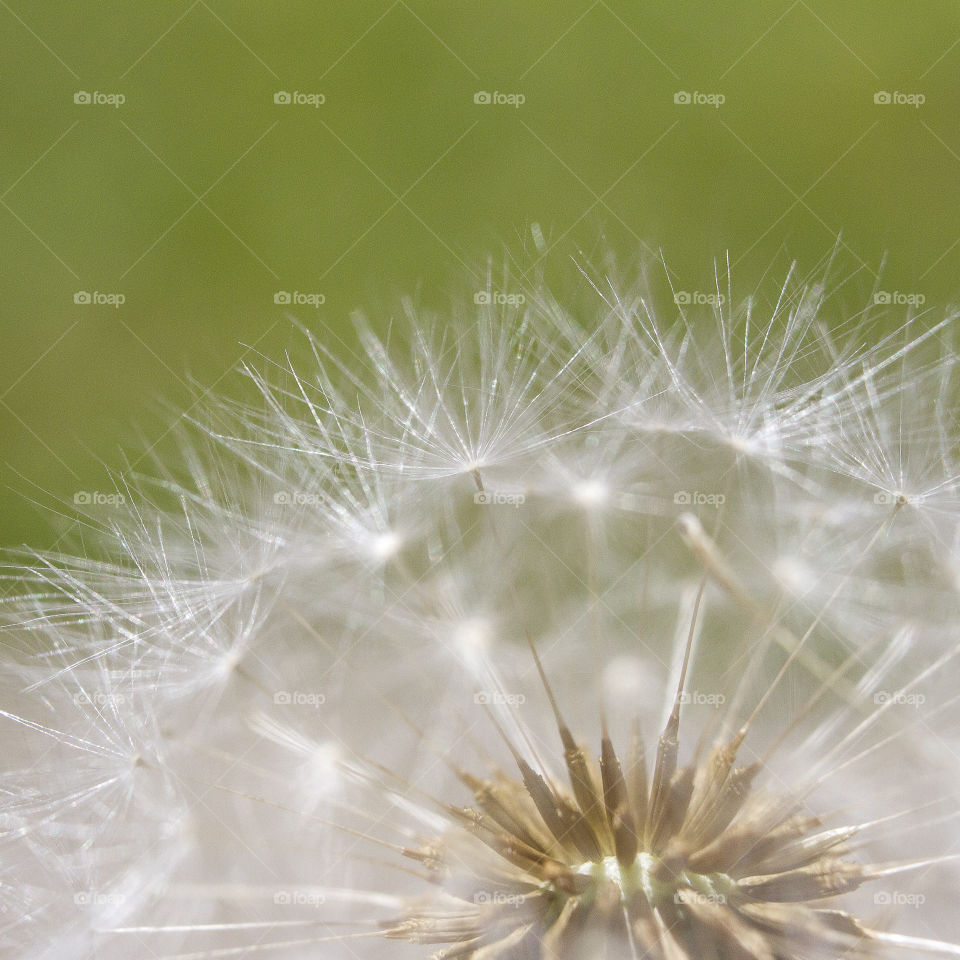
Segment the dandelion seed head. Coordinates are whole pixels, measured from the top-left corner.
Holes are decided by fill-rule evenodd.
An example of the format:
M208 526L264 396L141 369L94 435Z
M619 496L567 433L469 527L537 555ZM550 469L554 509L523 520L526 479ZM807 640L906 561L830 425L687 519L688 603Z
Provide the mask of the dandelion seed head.
M304 354L248 362L253 401L205 400L173 452L158 457L155 480L123 479L125 505L104 520L88 510L89 551L11 556L3 571L0 731L5 735L0 837L0 948L15 956L193 957L428 956L450 960L871 959L959 954L954 892L959 698L955 691L960 540L951 314L878 335L869 315L839 316L830 283L790 274L771 296L735 297L731 278L718 268L713 306L660 304L644 285L583 267L588 307L555 297L532 269L503 278L525 291L526 305L476 302L434 318L409 301L389 330L359 319L357 356L336 355L318 331L304 330Z

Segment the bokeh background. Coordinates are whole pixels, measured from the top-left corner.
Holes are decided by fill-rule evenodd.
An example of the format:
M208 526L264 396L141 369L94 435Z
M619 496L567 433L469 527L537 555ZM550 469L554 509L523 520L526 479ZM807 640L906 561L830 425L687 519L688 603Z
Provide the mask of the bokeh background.
M48 546L64 536L76 492L109 490L108 471L125 465L123 450L160 449L176 423L209 390L231 392L235 365L257 353L279 356L291 339L291 312L349 355L354 308L386 324L392 296L407 290L442 308L452 283L539 224L551 252L596 248L600 242L624 258L661 251L681 288L710 290L714 259L729 255L735 276L746 289L794 259L811 271L838 242L838 278L854 276L859 294L881 289L915 301L888 311L891 326L914 312L920 296L936 320L960 292L960 7L955 0L909 4L887 0L769 0L727 4L601 0L515 3L496 0L352 0L348 3L183 0L151 3L0 0L0 323L0 543Z

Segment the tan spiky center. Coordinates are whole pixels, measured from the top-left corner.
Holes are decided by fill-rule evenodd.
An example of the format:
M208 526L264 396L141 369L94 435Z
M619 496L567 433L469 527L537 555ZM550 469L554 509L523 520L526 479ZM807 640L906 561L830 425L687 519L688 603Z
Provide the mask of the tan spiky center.
M437 960L530 960L587 960L596 954L596 942L610 937L651 960L686 960L716 948L717 956L762 960L799 955L801 948L818 958L846 953L852 958L872 957L871 934L827 901L853 890L870 877L870 872L843 857L855 828L822 829L819 819L798 813L795 805L749 791L758 766L735 767L735 748L741 740L713 748L700 764L677 766L675 728L667 723L649 783L638 736L624 768L605 731L599 764L574 745L567 728L561 727L571 792L534 770L513 747L521 779L497 770L486 780L457 769L458 777L474 792L477 808L444 807L459 828L449 837L404 852L424 865L445 892L437 898L411 903L409 913L385 924L387 936L446 946L432 956Z
M598 944L619 942L617 956L641 955L651 960L684 960L705 955L752 960L846 955L859 959L875 956L873 935L831 902L878 874L845 858L855 827L823 830L819 818L801 813L798 804L751 791L751 785L763 764L736 765L748 725L691 765L679 765L679 719L685 662L673 709L659 740L649 777L642 738L637 727L625 764L616 752L602 717L601 751L597 762L576 742L563 719L535 650L535 661L555 715L569 787L531 766L488 708L489 718L516 761L519 779L495 767L488 779L452 768L474 795L476 807L441 805L457 829L445 838L403 852L421 863L444 892L439 897L410 903L409 913L384 924L386 936L446 946L433 956L438 960L586 960L598 954Z

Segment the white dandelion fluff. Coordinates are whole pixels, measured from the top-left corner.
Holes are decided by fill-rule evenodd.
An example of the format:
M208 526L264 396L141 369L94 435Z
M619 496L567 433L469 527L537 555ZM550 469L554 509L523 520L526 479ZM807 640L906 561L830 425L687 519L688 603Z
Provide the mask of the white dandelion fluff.
M126 477L108 515L90 508L99 546L91 552L9 555L4 572L0 944L9 957L429 957L469 960L741 958L745 960L960 956L957 916L960 772L957 609L958 478L952 314L916 318L882 336L870 315L833 319L829 284L787 277L766 308L763 295L736 302L727 270L705 304L659 303L647 288L588 271L596 312L587 318L533 279L515 296L472 295L451 318L430 318L409 304L386 334L360 322L361 360L347 360L324 347L320 330L305 330L306 355L246 368L259 401L213 400L151 479Z

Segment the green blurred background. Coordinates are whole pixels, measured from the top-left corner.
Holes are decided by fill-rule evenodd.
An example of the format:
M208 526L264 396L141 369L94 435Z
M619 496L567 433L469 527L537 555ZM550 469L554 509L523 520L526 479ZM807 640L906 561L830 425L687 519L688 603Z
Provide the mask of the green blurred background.
M123 465L121 450L161 445L180 412L207 388L232 391L232 370L251 350L277 356L291 340L289 310L348 352L351 310L362 306L385 322L391 295L418 289L426 303L444 304L452 281L539 223L555 249L595 247L599 237L622 256L660 248L682 287L710 290L713 259L728 250L742 289L791 257L812 270L841 235L842 275L858 269L867 293L886 254L882 288L922 294L935 314L957 298L960 255L960 4L804 0L723 4L610 0L522 3L493 0L402 0L258 3L223 0L142 3L0 0L0 255L0 425L0 544L50 545L63 531L49 508L83 490L110 490L105 470ZM323 294L322 307L277 305L277 291ZM523 105L474 103L478 91L523 95ZM680 92L723 95L723 105L674 102ZM123 305L74 303L80 293L123 296ZM274 103L278 92L302 95L324 103Z

